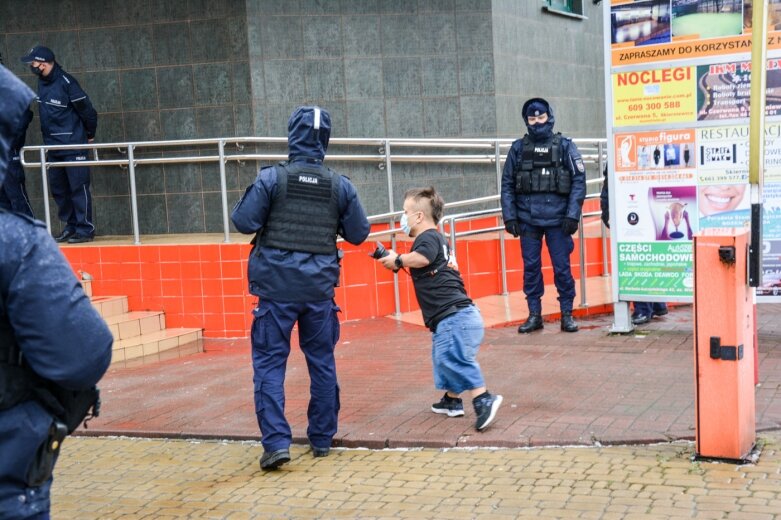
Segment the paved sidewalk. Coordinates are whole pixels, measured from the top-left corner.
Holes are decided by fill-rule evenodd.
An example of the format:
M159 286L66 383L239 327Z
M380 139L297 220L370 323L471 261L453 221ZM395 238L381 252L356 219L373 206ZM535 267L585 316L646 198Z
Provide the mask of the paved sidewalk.
M469 406L465 418L449 418L431 413L429 408L442 394L432 387L429 333L422 327L384 318L344 323L337 352L342 404L336 446L380 448L478 446L509 447L640 443L694 438L693 340L691 306L674 307L668 316L654 321L632 336L608 336L611 316L580 320L581 331L575 334L560 333L557 322L546 324L545 330L520 337L513 326L488 329L479 357L490 390L506 397L495 424L480 434L473 429L474 414ZM259 436L252 399L252 378L248 340L234 341L207 341L205 353L133 368L112 368L101 385L104 404L101 417L91 422L86 434L258 440ZM760 378L756 407L757 431L781 429L781 304L760 304ZM305 444L306 418L309 382L304 360L297 346L292 349L287 378L287 415L293 428L294 442Z
M378 519L554 519L558 518L641 519L730 519L773 520L781 510L781 432L763 435L766 443L758 464L740 466L691 461L693 447L690 442L628 447L519 449L515 450L334 450L328 458L315 459L300 446L292 450L293 461L276 472L261 473L257 461L262 449L257 442L198 442L118 438L71 438L65 442L53 485L52 518L85 520L198 518L205 519L333 518Z

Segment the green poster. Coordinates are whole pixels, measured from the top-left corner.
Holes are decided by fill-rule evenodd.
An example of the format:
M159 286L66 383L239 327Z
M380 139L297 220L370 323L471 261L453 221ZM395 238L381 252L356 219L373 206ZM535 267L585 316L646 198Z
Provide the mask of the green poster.
M692 296L693 282L693 246L692 242L620 242L618 246L618 268L619 290L621 294L636 296Z

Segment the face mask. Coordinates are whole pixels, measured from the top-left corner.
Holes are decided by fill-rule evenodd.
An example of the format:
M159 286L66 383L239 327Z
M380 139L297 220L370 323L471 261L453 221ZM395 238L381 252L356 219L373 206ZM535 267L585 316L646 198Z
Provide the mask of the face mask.
M544 123L539 123L532 125L527 125L527 128L531 137L534 138L540 138L549 137L552 133L553 123L549 120Z
M403 231L409 236L411 232L411 227L409 226L408 219L407 215L406 214L402 214L400 221L400 226Z
M32 73L39 77L43 76L42 75L42 72L38 67L30 66L30 71L31 69Z

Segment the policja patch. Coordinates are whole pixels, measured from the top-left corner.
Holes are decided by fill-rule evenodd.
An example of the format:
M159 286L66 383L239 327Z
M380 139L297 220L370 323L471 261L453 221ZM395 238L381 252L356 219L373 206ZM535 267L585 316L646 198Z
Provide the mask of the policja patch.
M585 172L585 167L581 158L579 158L575 160L575 164L578 169L581 173Z

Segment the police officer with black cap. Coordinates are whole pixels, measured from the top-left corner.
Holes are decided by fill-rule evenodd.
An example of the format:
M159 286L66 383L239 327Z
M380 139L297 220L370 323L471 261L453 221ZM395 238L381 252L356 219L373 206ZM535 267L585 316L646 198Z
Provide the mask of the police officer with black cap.
M299 345L305 356L310 376L310 396L307 434L314 457L327 457L336 431L340 403L334 353L340 330L333 290L340 277L339 252L336 246L337 234L357 246L367 238L370 226L354 186L348 178L324 166L323 162L330 137L331 121L327 111L314 105L296 108L288 122L289 160L261 170L254 183L249 186L232 212L232 222L241 233L256 234L248 265L249 291L259 298L251 331L255 406L264 452L260 460L261 470L273 470L290 461L291 430L284 414L285 399L284 390L285 368L290 349L290 337L294 324L298 324Z
M38 78L38 103L43 142L48 145L86 144L94 139L97 127L97 113L90 100L77 81L56 62L54 54L48 47L38 45L21 58ZM52 195L58 207L58 216L65 226L61 234L54 239L58 242L79 243L93 241L95 230L92 220L92 197L90 191L90 172L87 166L55 167L47 169ZM53 162L85 161L87 157L86 149L49 151L48 159Z
M524 137L513 142L507 156L502 175L501 202L505 229L515 237L520 237L524 272L524 288L529 310L529 317L518 329L518 333L527 333L543 328L541 300L544 292L541 251L544 236L552 262L561 313L561 331L576 332L579 328L572 315L574 299L576 295L574 279L571 272L570 255L575 247L572 236L578 229L582 206L586 193L585 168L578 150L571 140L552 130L556 119L548 102L541 98L531 98L523 105L522 114L528 131Z
M97 392L94 386L106 371L111 361L112 334L87 297L68 263L42 223L25 216L0 209L0 519L24 519L47 520L49 516L52 473L64 437L75 429L89 411L96 412ZM0 184L4 180L14 139L34 94L24 83L0 65Z

